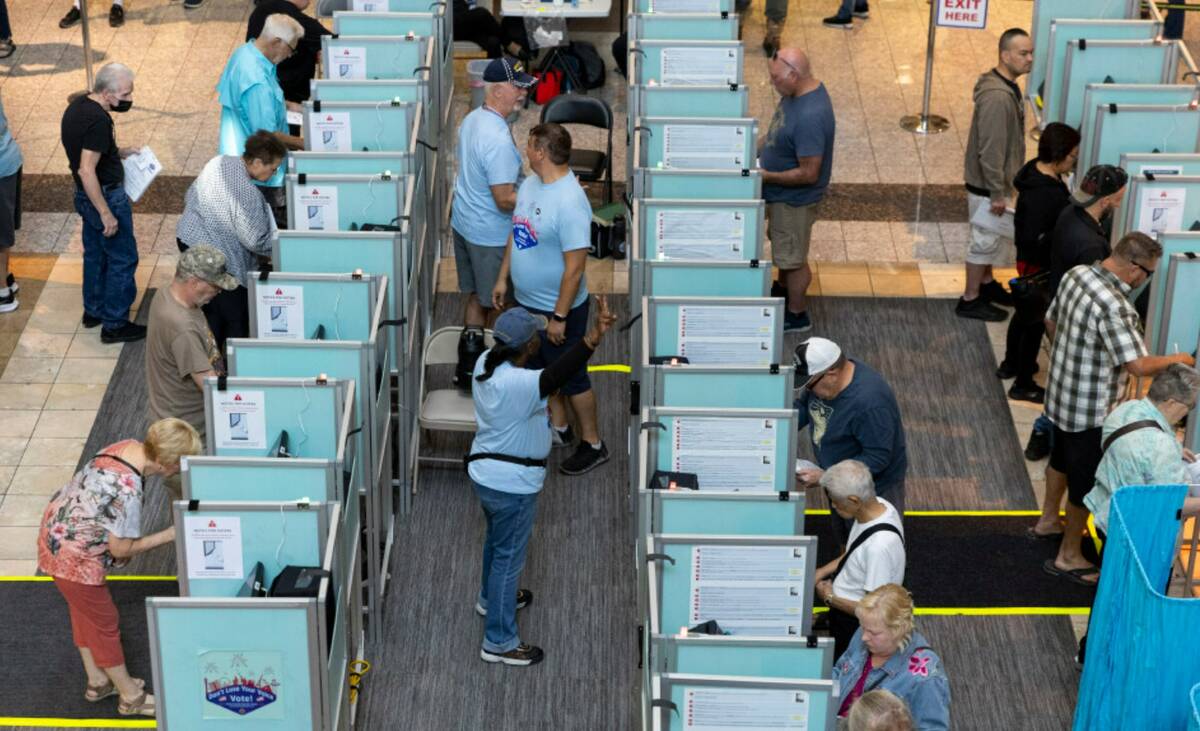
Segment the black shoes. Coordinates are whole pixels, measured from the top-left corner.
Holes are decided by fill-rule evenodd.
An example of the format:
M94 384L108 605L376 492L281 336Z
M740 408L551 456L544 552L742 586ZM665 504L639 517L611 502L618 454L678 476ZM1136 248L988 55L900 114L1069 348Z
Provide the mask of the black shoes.
M532 602L533 596L532 592L526 589L517 589L516 609L519 610L525 608ZM475 608L476 612L481 616L487 617L487 610L477 601Z
M864 20L869 18L870 14L868 5L864 3L862 6L855 9L852 14L854 18L864 19Z
M1051 437L1050 433L1033 430L1024 451L1025 458L1030 461L1038 461L1047 457L1051 450Z
M826 27L839 28L845 30L852 30L853 26L853 17L843 18L836 15L825 18L822 22Z
M610 456L606 446L602 441L599 449L594 448L585 441L581 441L577 449L573 455L562 462L559 468L562 473L568 475L581 475L608 461Z
M993 280L980 286L980 298L985 299L992 303L1004 306L1012 306L1012 295L998 282Z
M538 647L522 643L516 648L506 653L494 653L481 649L480 656L485 662L494 663L500 663L513 666L527 666L536 664L544 660L544 652Z
M184 10L196 9L202 6L204 0L184 0L183 4Z
M561 432L552 426L552 448L562 448L571 446L575 441L575 436L571 427L568 425L566 429Z
M90 329L102 324L102 319L94 317L85 312L82 317L81 324L86 328Z
M1027 385L1029 386L1014 384L1008 391L1008 395L1010 399L1021 401L1026 401L1038 404L1044 403L1045 389L1035 384Z
M103 328L101 331L101 342L107 344L130 342L141 340L145 338L146 334L146 327L132 323L127 323L119 328L113 329Z
M58 24L61 29L69 28L73 26L81 20L81 14L79 9L72 6L69 10L60 20Z
M117 28L123 26L125 19L125 13L123 7L119 5L113 4L110 9L108 19L110 27Z
M18 292L20 288L19 283L15 279L14 275L11 272L7 274L6 282L6 286L14 295Z
M1006 361L1002 361L996 370L995 374L998 379L1005 380L1016 378L1018 376L1016 367L1011 365ZM1031 374L1037 374L1040 370L1040 366L1035 363Z
M784 328L784 332L797 332L802 333L812 330L812 323L807 311L795 313L785 309Z
M1001 322L1007 318L1007 313L988 302L981 289L980 296L968 302L960 297L955 309L956 315L963 318L980 320L992 322Z
M16 297L14 290L9 295L0 297L0 313L6 313L14 311L19 308L19 302Z

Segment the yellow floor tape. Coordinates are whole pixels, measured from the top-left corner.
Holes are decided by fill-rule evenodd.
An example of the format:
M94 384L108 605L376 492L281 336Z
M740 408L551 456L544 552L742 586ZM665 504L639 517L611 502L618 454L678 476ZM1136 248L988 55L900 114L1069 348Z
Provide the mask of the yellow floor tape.
M0 717L0 727L31 727L66 728L157 728L155 719L132 720L110 719L82 719L25 717Z
M621 364L600 364L596 365L589 365L587 369L589 373L596 372L612 372L629 374L633 371L630 366Z

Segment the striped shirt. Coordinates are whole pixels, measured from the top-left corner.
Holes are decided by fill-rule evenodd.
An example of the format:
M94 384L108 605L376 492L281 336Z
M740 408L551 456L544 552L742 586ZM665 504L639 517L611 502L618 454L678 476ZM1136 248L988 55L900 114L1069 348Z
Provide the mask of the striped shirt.
M1058 429L1068 432L1078 432L1101 426L1110 406L1118 396L1122 366L1148 354L1140 330L1140 320L1128 297L1131 288L1111 272L1097 264L1074 266L1064 277L1045 317L1056 324L1050 359L1050 371L1045 403L1045 413Z
M255 255L268 256L271 252L272 236L276 230L273 214L263 195L250 176L240 156L216 156L209 161L186 192L185 209L177 225L176 237L187 246L209 244L225 254L227 271L245 286L248 273L255 271Z

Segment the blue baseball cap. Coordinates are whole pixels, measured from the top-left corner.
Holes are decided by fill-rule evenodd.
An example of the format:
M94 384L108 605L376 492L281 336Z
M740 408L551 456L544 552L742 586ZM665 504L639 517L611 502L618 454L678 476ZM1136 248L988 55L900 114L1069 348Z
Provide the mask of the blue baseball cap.
M505 57L493 59L485 69L483 75L483 81L491 83L510 83L520 88L530 88L536 83L536 78L524 72L524 68L521 62Z
M535 315L520 307L514 307L503 312L497 319L493 328L493 335L496 341L510 347L519 347L527 343L536 335L538 331L546 328L547 322L545 317Z

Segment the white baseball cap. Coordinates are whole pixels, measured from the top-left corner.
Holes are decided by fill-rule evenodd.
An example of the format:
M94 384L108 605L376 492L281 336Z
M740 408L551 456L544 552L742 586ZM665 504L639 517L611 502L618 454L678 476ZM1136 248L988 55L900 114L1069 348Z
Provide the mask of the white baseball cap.
M812 337L798 345L794 351L795 383L799 386L810 386L813 380L834 366L842 356L842 352L839 346L831 340L819 337Z

